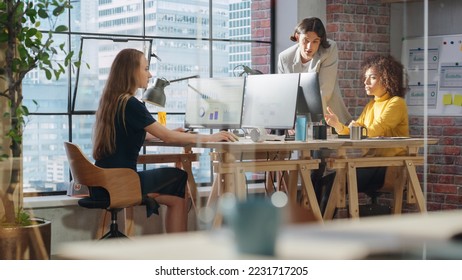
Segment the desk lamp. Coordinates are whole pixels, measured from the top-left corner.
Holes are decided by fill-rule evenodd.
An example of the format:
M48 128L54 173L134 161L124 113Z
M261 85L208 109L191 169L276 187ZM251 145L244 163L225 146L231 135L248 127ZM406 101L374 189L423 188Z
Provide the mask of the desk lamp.
M154 83L154 86L147 89L144 93L142 99L144 101L155 105L161 107L165 107L166 100L166 96L164 92L164 88L174 82L180 81L193 78L197 78L200 76L198 75L193 75L195 76L190 76L182 78L171 80L170 81L165 79L166 78L157 78Z
M237 69L238 67L242 67L243 68L242 72L237 75L240 77L246 75L257 75L262 74L264 73L259 70L255 69L253 69L245 65L237 65L234 69L233 71Z

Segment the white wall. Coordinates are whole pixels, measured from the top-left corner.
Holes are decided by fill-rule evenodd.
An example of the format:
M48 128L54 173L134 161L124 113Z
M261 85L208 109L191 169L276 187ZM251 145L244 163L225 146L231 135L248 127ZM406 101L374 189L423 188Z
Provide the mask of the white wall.
M433 0L428 2L428 20L424 16L424 2L397 3L391 5L391 53L395 58L401 59L402 38L423 37L425 25L428 25L428 36L443 35L462 34L462 1L458 0Z
M309 17L319 17L326 25L326 1L314 0L276 0L276 4L277 10L276 9L275 46L275 52L276 56L282 51L294 44L289 38L292 34L296 25L303 19Z

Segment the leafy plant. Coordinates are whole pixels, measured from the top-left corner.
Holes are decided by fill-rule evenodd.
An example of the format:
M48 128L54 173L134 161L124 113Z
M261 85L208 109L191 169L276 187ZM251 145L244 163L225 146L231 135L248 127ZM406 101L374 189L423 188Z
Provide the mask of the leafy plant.
M77 62L72 63L73 51L68 51L64 43L57 45L53 37L54 34L66 32L69 28L64 25L58 25L58 19L67 11L72 8L69 1L65 0L5 0L0 2L0 103L10 109L4 112L1 117L9 121L9 126L2 132L3 152L0 150L0 160L21 158L23 133L29 111L23 104L22 81L33 68L44 72L46 79L50 80L54 78L58 79L71 66L79 67ZM0 186L0 221L3 220L8 223L13 223L22 206L21 163L13 163L10 182L8 186ZM46 20L49 28L46 32L41 31L42 25ZM65 56L57 60L60 55ZM1 213L5 213L2 220Z
M31 217L29 213L25 211L21 208L20 211L17 212L16 217L16 224L23 226L28 226L32 224Z
M24 226L28 226L33 224L33 221L29 212L26 211L22 208L20 208L17 212L15 216L15 219L13 223L8 223L4 222L2 223L2 227L8 228L6 227Z

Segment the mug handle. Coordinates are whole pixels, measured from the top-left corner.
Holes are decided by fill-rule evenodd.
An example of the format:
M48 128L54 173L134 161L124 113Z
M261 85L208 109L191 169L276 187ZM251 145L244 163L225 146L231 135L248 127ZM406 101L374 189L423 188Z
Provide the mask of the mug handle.
M361 139L364 139L368 137L368 135L367 128L363 126L361 128ZM365 134L363 133L365 130Z

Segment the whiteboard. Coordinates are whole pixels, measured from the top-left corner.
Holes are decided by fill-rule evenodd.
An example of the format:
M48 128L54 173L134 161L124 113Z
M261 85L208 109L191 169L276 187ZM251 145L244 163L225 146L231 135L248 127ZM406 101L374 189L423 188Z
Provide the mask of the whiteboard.
M409 90L406 96L406 100L410 115L424 115L424 100L427 99L427 111L428 115L439 116L462 116L462 35L445 35L443 36L432 36L428 37L428 81L426 86L424 80L424 38L420 37L408 38L403 40L401 61L405 67L407 71L409 79ZM427 92L423 91L427 85Z

